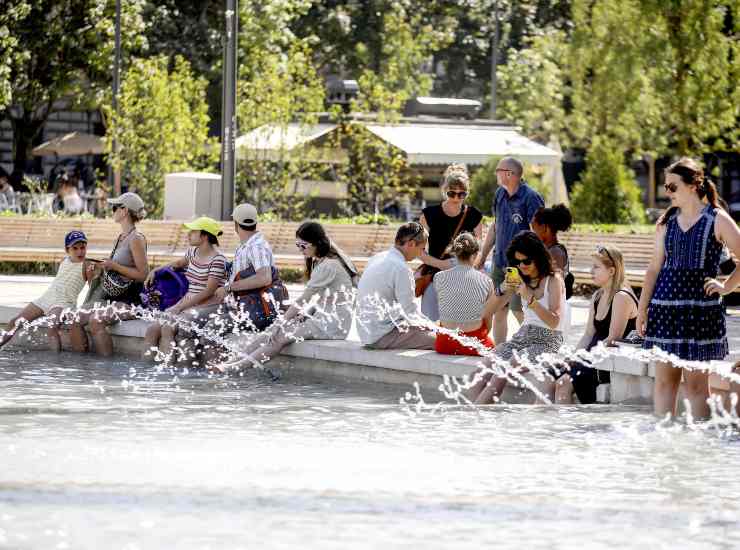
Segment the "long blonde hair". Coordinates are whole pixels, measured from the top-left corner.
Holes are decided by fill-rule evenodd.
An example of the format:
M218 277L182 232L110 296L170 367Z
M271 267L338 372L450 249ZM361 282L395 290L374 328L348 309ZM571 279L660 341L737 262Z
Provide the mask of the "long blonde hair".
M613 268L614 272L606 289L598 289L594 295L600 298L606 292L611 303L616 293L624 286L625 278L625 272L624 259L622 253L618 248L609 246L599 246L592 256L608 268Z

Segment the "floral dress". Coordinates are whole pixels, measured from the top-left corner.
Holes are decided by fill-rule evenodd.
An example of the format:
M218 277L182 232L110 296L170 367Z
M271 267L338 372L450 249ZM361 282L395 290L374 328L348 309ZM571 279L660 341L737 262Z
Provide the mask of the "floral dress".
M681 230L676 214L668 220L665 238L665 262L659 273L654 293L649 306L644 347L648 349L655 347L675 355L682 359L703 361L722 359L728 354L724 308L718 295L707 296L704 291L705 277L717 277L723 245L716 239L714 229L717 210L707 205L698 221L687 231Z

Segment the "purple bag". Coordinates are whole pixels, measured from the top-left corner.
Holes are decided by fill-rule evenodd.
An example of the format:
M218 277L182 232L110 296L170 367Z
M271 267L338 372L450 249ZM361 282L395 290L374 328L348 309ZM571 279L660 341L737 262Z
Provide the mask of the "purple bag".
M151 285L140 294L142 305L150 309L157 309L163 311L174 305L187 293L189 285L184 273L168 267L157 271L154 277Z

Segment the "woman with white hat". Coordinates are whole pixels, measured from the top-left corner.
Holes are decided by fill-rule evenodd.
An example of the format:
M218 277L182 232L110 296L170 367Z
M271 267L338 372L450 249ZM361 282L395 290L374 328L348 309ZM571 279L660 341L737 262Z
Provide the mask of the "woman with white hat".
M90 290L75 325L81 326L88 325L98 354L104 356L112 356L113 349L111 336L107 330L107 326L131 317L125 310L131 306L139 304L141 290L149 271L147 257L145 236L137 230L136 225L146 214L143 201L137 194L129 192L108 201L112 208L113 220L120 225L121 231L109 258L89 267ZM84 331L72 330L72 344L75 351L87 352L88 344Z

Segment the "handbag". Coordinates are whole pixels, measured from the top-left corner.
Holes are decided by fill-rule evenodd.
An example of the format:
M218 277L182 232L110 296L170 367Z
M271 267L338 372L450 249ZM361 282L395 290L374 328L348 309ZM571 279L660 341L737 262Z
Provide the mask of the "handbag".
M432 282L434 275L441 270L427 264L423 264L415 271L415 296L419 297L423 295L427 288ZM451 243L459 234L468 212L468 207L464 205L462 216L450 240L450 244L446 248L440 259L447 259L451 257L450 248Z
M188 280L183 272L175 270L169 267L166 267L157 271L153 278L152 284L143 291L140 295L142 305L150 309L163 311L179 302L182 298L187 293L189 286Z
M271 270L272 280L270 284L264 287L242 291L234 291L233 293L237 299L241 308L248 312L251 323L255 329L261 331L268 327L277 317L279 313L286 309L290 294L279 276L278 270L273 266ZM256 275L256 270L251 266L236 274L235 281Z
M125 294L133 282L133 280L126 277L115 271L105 270L101 276L101 286L106 295L111 298L116 298ZM110 257L112 260L121 240L120 234L119 236Z

